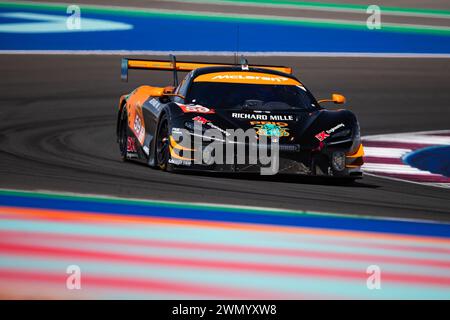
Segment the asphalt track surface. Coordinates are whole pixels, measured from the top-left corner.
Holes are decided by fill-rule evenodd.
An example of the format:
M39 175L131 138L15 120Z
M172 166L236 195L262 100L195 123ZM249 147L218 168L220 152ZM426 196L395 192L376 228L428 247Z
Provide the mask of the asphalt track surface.
M0 55L0 178L0 187L30 190L50 190L112 195L127 197L196 202L205 202L283 208L352 214L450 221L450 203L449 190L366 176L363 180L352 185L335 185L327 181L297 177L224 176L167 173L134 163L121 161L115 138L115 126L118 97L141 84L165 85L170 83L170 73L132 71L129 84L120 82L120 56L24 55ZM428 130L448 129L450 116L450 82L448 78L450 63L449 59L419 59L339 58L251 57L251 63L278 64L290 65L317 97L327 97L332 91L346 94L349 102L347 107L356 113L360 120L363 135ZM232 62L232 57L203 57L197 56L178 59Z

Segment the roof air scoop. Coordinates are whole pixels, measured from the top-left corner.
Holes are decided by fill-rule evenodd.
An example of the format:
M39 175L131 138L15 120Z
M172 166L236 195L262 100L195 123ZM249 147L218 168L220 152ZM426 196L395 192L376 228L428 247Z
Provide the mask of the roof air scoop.
M240 63L241 67L243 71L248 71L249 69L248 63L247 59L243 56L241 56Z

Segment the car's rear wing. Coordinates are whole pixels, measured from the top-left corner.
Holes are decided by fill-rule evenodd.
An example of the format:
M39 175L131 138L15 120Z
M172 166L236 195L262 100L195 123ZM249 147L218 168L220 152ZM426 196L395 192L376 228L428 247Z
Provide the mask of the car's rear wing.
M128 70L131 69L157 70L162 71L174 71L174 85L177 85L177 71L188 72L203 67L226 66L236 66L236 64L218 63L192 62L180 61L176 61L175 56L171 56L171 61L161 60L153 60L131 59L123 58L121 68L121 79L124 81L128 81ZM292 68L283 66L257 65L248 65L246 59L242 59L240 64L244 67L258 68L272 70L290 74L292 74Z

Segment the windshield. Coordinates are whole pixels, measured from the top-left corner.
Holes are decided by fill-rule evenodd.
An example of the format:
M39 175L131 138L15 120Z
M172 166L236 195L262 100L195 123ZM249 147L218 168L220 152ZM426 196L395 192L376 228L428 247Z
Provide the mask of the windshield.
M193 82L186 97L185 103L190 103L197 104L218 109L239 109L272 110L299 109L311 109L316 107L316 102L313 96L301 86L291 85L248 84L238 83L200 82Z

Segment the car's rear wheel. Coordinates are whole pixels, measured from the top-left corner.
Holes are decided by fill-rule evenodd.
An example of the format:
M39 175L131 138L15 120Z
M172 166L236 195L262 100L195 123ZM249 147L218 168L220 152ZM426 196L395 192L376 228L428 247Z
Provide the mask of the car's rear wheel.
M121 158L124 161L128 160L127 159L127 154L128 132L128 116L126 107L123 107L120 117L119 132L118 136L119 146Z
M168 162L170 157L169 142L169 123L168 118L165 113L161 118L158 126L156 146L156 159L158 167L163 170L169 170L169 164Z

